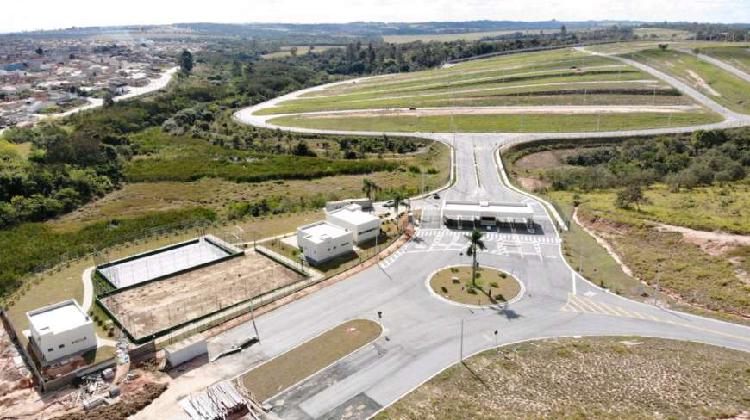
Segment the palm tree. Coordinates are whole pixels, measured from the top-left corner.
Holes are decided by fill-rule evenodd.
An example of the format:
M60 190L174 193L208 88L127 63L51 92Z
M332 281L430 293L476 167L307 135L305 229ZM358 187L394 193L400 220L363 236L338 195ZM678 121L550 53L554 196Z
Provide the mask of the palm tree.
M369 179L365 178L364 180L363 178L363 185L362 190L366 195L368 199L372 200L372 196L373 192L377 191L379 187L376 183Z
M470 245L466 252L468 255L472 256L472 273L471 282L472 286L476 288L476 271L478 267L477 260L477 250L483 250L486 248L484 243L482 239L483 234L480 230L474 229L471 234L465 237L470 240Z

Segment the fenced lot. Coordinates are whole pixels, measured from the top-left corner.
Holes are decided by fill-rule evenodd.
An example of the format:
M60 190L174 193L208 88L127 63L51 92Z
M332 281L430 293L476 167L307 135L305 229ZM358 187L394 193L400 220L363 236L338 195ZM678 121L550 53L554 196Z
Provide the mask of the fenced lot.
M99 273L116 288L127 288L132 286L221 261L243 252L213 236L209 235L185 242L169 246L102 265L98 269Z
M247 250L245 254L222 262L125 290L113 293L101 298L101 302L130 334L136 339L150 336L232 306L249 299L302 280L301 275L251 250Z

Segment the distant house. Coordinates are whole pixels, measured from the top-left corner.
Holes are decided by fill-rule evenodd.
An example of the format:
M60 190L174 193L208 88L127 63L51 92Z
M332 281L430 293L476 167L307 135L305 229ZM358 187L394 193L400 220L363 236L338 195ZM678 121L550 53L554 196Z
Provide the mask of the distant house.
M68 300L27 312L30 328L28 337L41 361L47 363L86 351L98 347L93 323L90 318L74 300Z

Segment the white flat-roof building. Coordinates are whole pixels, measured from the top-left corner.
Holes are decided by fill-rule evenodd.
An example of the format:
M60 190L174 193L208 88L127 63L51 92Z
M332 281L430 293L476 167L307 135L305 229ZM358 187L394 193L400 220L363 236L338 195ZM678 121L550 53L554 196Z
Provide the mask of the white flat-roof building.
M320 263L340 255L353 251L353 233L345 228L335 225L327 221L321 221L315 223L299 227L297 230L297 244L306 259L314 264Z
M45 362L49 362L97 347L97 341L93 323L90 318L74 300L68 300L27 312L27 316L30 326L30 338L36 346Z
M458 201L446 201L441 211L443 222L447 223L451 221L459 223L479 223L485 225L493 225L498 222L529 223L533 222L534 211L528 204L516 203L501 203L482 201L478 202Z
M355 204L328 212L326 218L328 222L344 228L352 232L354 242L360 244L375 239L380 232L381 220L377 217L362 211L360 206Z

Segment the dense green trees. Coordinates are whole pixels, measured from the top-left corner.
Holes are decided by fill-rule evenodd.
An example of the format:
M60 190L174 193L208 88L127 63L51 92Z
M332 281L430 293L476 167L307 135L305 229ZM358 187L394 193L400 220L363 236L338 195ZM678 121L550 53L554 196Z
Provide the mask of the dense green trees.
M750 130L739 129L722 131L698 131L690 135L677 135L655 138L642 138L627 140L618 145L602 146L584 149L566 158L566 164L573 166L546 171L545 176L554 189L567 189L576 188L584 190L625 187L633 185L645 186L654 182L666 182L674 189L711 185L716 182L729 182L744 179L750 166Z

